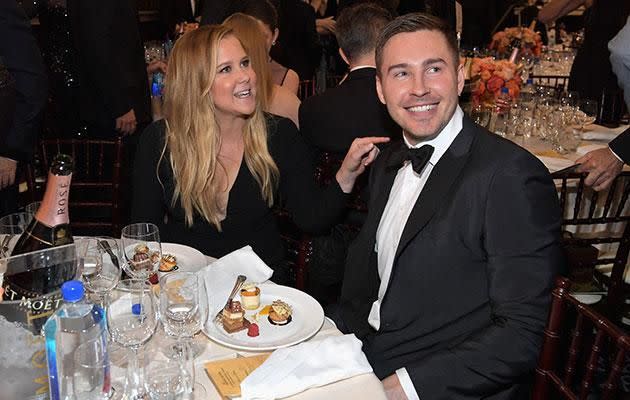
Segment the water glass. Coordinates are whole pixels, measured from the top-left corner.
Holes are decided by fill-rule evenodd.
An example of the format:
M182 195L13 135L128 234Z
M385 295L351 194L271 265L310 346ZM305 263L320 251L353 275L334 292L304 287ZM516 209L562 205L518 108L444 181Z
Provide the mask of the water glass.
M138 349L151 339L157 326L157 308L155 298L150 284L144 279L130 279L120 281L116 288L115 294L116 298L111 301L107 310L107 324L112 340L121 346L131 350L128 359L127 372L123 397L131 399L142 398L146 393L144 385L144 370L138 360Z
M109 375L110 365L107 353L107 344L100 338L83 343L75 350L74 357L74 373L73 382L75 394L78 399L93 400L102 400L109 399L111 391L111 384Z
M0 220L0 234L9 235L21 235L31 221L31 214L24 212L18 212L3 216Z
M127 274L135 278L141 278L148 279L157 269L160 263L162 253L159 230L156 225L149 223L136 223L124 227L121 236L121 244L124 257L126 261L124 267Z
M477 105L473 105L470 114L471 119L476 123L484 127L487 127L489 123L491 115L491 110L483 105L479 104Z
M165 356L158 351L152 351L145 354L148 360L145 368L147 377L146 382L146 387L150 400L178 400L183 399L186 393L186 389L190 384L190 376L187 370L182 368L182 364L177 360L171 359Z

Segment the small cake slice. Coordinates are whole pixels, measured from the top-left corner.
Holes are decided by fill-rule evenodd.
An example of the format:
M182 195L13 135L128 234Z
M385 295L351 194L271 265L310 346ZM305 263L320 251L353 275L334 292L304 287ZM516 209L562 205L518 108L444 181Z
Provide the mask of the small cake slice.
M253 310L257 309L260 305L260 288L253 283L249 283L244 285L240 292L241 297L242 307L247 310Z
M231 301L230 304L225 307L222 312L222 318L223 328L229 333L234 333L247 328L244 322L244 312L239 301Z
M272 303L268 318L269 322L274 325L285 325L292 321L292 310L290 306L286 303L280 300L276 300Z

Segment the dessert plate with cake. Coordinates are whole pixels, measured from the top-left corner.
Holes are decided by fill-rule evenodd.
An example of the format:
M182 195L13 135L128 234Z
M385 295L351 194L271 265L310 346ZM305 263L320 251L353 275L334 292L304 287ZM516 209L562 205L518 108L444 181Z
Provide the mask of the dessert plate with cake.
M214 320L209 318L203 330L208 337L217 343L240 350L257 351L268 351L297 344L312 337L320 330L324 320L324 313L320 304L309 295L296 289L271 283L263 284L246 283L230 304L226 305L221 314L221 318Z
M206 257L199 251L191 247L185 245L173 243L161 243L162 253L162 259L158 271L163 272L171 272L175 270L182 272L196 272L200 270L208 264Z

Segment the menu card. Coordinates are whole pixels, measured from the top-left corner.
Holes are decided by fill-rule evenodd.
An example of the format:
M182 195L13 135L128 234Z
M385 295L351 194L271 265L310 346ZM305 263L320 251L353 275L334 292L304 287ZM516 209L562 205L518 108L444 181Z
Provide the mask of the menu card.
M248 375L265 361L271 353L264 354L248 357L240 357L232 359L213 361L205 364L205 369L210 379L223 399L230 399L241 395L240 384Z

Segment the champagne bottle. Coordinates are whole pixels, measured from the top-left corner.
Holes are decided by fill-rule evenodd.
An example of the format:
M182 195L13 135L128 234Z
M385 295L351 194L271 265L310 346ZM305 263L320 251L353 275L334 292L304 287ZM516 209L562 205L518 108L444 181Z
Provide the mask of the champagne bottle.
M73 171L73 161L70 156L59 154L54 158L50 168L46 188L43 200L33 219L18 240L12 252L12 256L18 255L73 243L68 214L68 201L71 179ZM9 261L4 277L3 286L4 290L3 299L14 301L33 298L58 290L64 282L74 279L76 271L76 263L72 260L53 265L25 271L17 271ZM42 252L42 261L46 256ZM33 264L38 261L34 257ZM31 314L29 320L33 318Z

